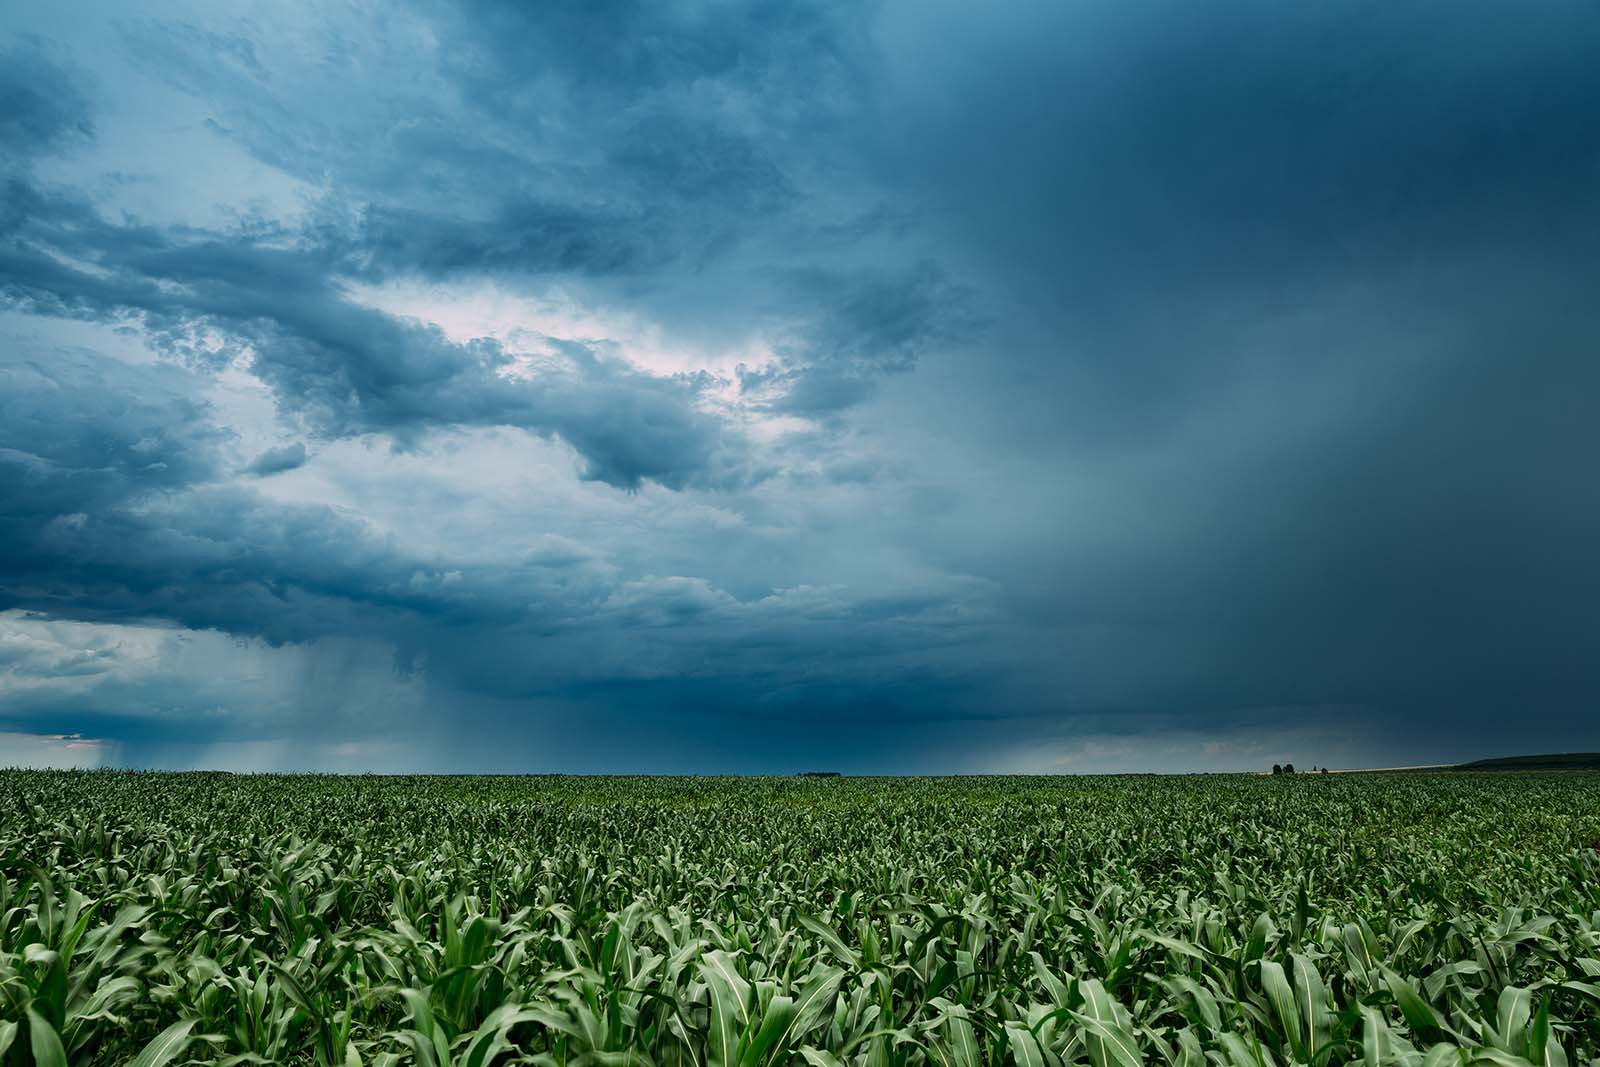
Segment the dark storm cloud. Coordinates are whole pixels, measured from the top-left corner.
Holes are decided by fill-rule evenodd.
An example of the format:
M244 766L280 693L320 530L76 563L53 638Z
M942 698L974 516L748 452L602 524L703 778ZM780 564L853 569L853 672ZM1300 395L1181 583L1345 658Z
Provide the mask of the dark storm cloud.
M265 477L298 469L306 463L308 454L303 443L297 442L292 444L266 450L250 463L246 469L251 473Z
M329 642L357 634L389 644L402 671L425 662L433 687L492 700L572 700L572 693L676 701L686 678L728 708L765 689L770 696L885 684L935 686L961 661L948 650L985 632L984 589L946 582L911 599L863 599L839 590L791 589L743 601L697 577L621 578L583 545L546 539L519 559L471 565L418 556L358 519L325 507L283 504L219 482L226 434L214 428L205 404L189 399L195 372L67 350L26 352L0 360L0 501L0 531L9 550L0 562L0 608L109 625L169 624L279 643ZM184 736L189 744L281 736L286 723L248 714L249 700L205 684L188 691L165 678L124 680L115 653L10 655L0 640L0 670L14 677L96 678L93 688L65 693L22 686L0 706L0 724L15 731L80 733L119 745L128 759ZM308 737L337 727L356 737L372 725L324 718L314 722L288 721ZM433 723L403 722L385 728L415 739L427 737ZM971 617L956 627L940 625L937 614L961 606ZM208 711L217 699L238 702L238 722ZM706 669L705 648L718 647L717 667Z
M669 487L735 486L766 476L733 432L699 411L694 381L641 374L576 343L555 345L567 359L528 382L508 381L509 355L494 344L452 345L435 328L410 325L342 297L341 281L423 275L637 274L699 265L794 198L785 176L752 139L710 118L680 113L695 104L654 83L608 90L654 101L622 129L600 129L602 153L574 174L555 173L513 153L485 152L478 126L487 114L410 116L373 153L314 122L285 124L282 100L266 94L267 75L245 44L200 50L192 27L144 27L135 38L141 50L165 57L177 82L228 102L248 146L268 160L337 170L358 180L325 207L321 223L303 232L177 233L105 220L85 201L19 179L12 191L15 216L0 254L0 293L34 313L106 318L142 316L145 328L192 354L195 331L210 329L253 351L254 369L316 433L390 432L405 443L438 426L506 424L562 437L584 457L586 477L633 490L647 479ZM905 367L944 331L950 312L930 299L941 282L931 264L913 272L854 264L847 268L813 266L772 279L783 295L767 315L800 325L786 351L776 409L838 408L870 395L872 374ZM768 109L781 103L763 95L800 84L807 61L833 67L831 54L802 60L802 71L788 70L773 52L757 62L684 69L683 78L714 77ZM487 108L507 85L468 83L469 100ZM714 293L673 294L680 306L727 301L721 282ZM412 190L396 173L417 171L419 159L431 185ZM726 33L709 23L692 22L682 32ZM718 44L707 52L732 56L734 46ZM640 49L669 45L645 37ZM803 213L790 224L810 227Z
M183 624L292 639L303 635L276 622L269 602L292 584L300 594L369 598L383 579L403 586L403 575L381 574L382 553L363 549L359 526L311 509L278 509L236 491L207 486L220 471L216 450L224 435L210 424L204 405L186 395L194 384L188 375L168 367L132 366L107 357L59 350L7 357L0 365L0 497L3 501L5 606L58 610L69 617L104 619L170 618Z
M800 385L813 367L850 353L857 376L908 366L959 318L959 292L929 259L894 243L906 224L898 193L864 169L863 146L881 135L873 114L883 75L871 38L872 10L821 4L687 5L420 7L420 16L397 10L365 39L342 47L377 65L418 63L401 49L422 35L409 20L425 19L424 69L411 84L384 84L384 95L327 112L309 93L342 85L349 56L342 49L310 63L304 99L233 48L206 47L190 26L148 23L128 27L129 43L175 84L217 101L218 129L264 160L314 184L339 175L310 232L335 259L327 269L372 282L414 277L578 284L702 339L748 332L754 322L782 328L787 381Z
M883 271L849 274L811 269L794 270L785 280L791 291L830 309L829 315L806 325L782 347L784 362L757 370L743 369L739 376L742 391L774 412L828 418L864 402L875 393L881 376L910 371L926 347L968 339L981 331L967 307L969 295L951 283L937 265L926 261L891 274Z
M183 487L209 478L215 471L212 448L220 433L202 420L202 406L185 394L183 376L162 368L131 369L95 354L60 351L19 356L9 352L0 363L0 495L8 568L28 560L36 538L52 524L63 529L150 492Z
M582 476L620 487L741 488L770 476L736 430L697 403L706 376L660 377L631 368L594 341L548 338L531 360L487 340L464 345L346 298L342 281L425 277L613 279L666 317L744 331L742 303L783 333L784 365L760 400L837 412L871 390L830 384L908 368L952 314L930 298L943 283L936 268L856 254L839 220L874 210L877 192L819 205L807 144L859 102L864 38L857 22L795 8L755 20L659 13L654 7L616 16L629 28L613 71L585 64L550 96L524 96L528 55L500 50L506 33L452 11L436 22L451 63L479 48L489 60L446 71L464 103L454 112L393 85L403 116L361 113L371 97L347 96L347 112L295 95L294 78L273 77L249 37L170 25L130 28L135 50L182 90L215 102L215 130L298 177L339 176L307 227L249 223L233 232L175 229L108 217L81 195L25 175L18 181L0 263L0 287L18 310L136 328L154 347L201 374L243 356L292 425L323 440L379 432L415 449L429 433L500 424L558 436L579 452ZM401 664L421 664L446 703L473 692L513 702L583 698L594 716L642 702L683 709L686 680L709 705L732 709L768 694L866 691L916 678L929 703L962 658L948 651L984 617L953 628L924 617L925 609L834 592L782 591L738 599L701 576L626 576L585 561L555 567L547 552L501 565L420 560L346 514L271 502L217 480L216 443L197 440L182 458L191 484L113 482L102 500L77 491L19 519L13 540L31 547L6 568L7 605L108 624L160 620L278 642L316 642L357 632L391 643ZM119 741L132 759L180 734L255 736L246 716L227 728L175 709L204 704L206 689L106 686L12 708L12 728L76 730ZM62 437L34 443L57 461L114 411L81 424L44 384L31 381L17 401L53 419ZM607 13L585 8L521 36L557 65L573 53L561 20L592 29ZM137 372L106 362L100 394L143 397L155 388ZM983 594L930 575L926 601L978 604ZM582 140L539 143L551 99ZM303 455L271 450L250 464L254 474L290 472ZM664 272L705 276L687 288Z
M0 534L8 550L0 560L0 608L22 607L68 617L110 621L157 619L282 642L384 626L387 615L497 623L520 617L548 597L536 582L493 567L447 577L437 565L396 547L360 520L325 507L283 504L218 481L224 468L219 452L231 435L216 427L207 404L194 398L196 375L170 366L131 364L83 350L39 349L15 340L0 356ZM275 469L290 469L281 455Z
M331 437L382 431L404 441L441 426L511 425L567 440L585 460L585 476L623 488L636 488L647 478L667 486L736 484L761 476L742 454L737 434L697 409L693 382L644 374L577 342L551 341L559 358L520 380L509 375L515 359L495 342L451 343L437 327L408 323L341 297L321 250L265 247L246 238L190 240L106 222L81 203L20 185L15 192L27 208L0 238L0 295L25 311L107 321L138 317L154 338L183 356L205 358L196 334L213 329L229 342L221 357L250 348L252 369L308 429Z
M1049 374L1063 429L1079 439L1161 433L1268 359L1306 363L1383 361L1384 330L1425 314L1479 315L1496 282L1478 264L1498 260L1509 274L1540 271L1567 283L1592 260L1600 154L1590 123L1600 88L1591 50L1600 39L1600 17L1590 5L1557 4L1535 17L1486 3L1468 21L1450 21L1429 5L1354 4L1296 8L1240 1L1221 5L1160 4L1142 15L1107 4L1043 14L1038 23L949 16L953 26L903 61L913 72L885 165L939 209L928 214L1018 300L1033 351L1015 366ZM1335 310L1356 291L1396 294L1366 309L1367 321L1336 321L1294 352L1263 353L1250 334L1297 316ZM992 108L993 96L1020 103Z
M1535 16L1482 4L1464 24L1426 6L1166 5L1158 18L1098 7L1029 27L992 25L939 35L905 99L911 114L889 164L941 207L928 216L1009 300L993 336L1012 355L954 375L951 396L981 387L989 401L961 412L986 424L985 441L1041 481L1064 474L1069 487L1007 510L1011 523L959 548L958 560L998 554L1044 655L1062 656L1056 692L1084 720L1162 714L1217 728L1333 709L1352 732L1392 733L1419 752L1462 753L1477 745L1593 744L1596 569L1578 547L1600 535L1600 513L1578 457L1600 452L1600 424L1580 412L1600 390L1599 329L1583 308L1599 282L1600 203L1592 196L1600 155L1590 119L1600 105L1600 76L1588 57L1600 34L1594 8L1563 4ZM955 161L933 156L950 142L969 146ZM995 95L1028 103L996 112L985 101ZM1514 720L1529 730L1517 741L1501 727Z
M77 83L50 54L58 50L35 38L28 37L0 50L0 145L13 160L57 150L91 137L94 131L88 104Z
M1600 330L1589 307L1600 284L1599 12L1592 6L1289 5L1233 0L1209 5L676 4L416 5L367 14L311 13L290 31L201 12L123 21L103 55L77 54L71 28L14 39L0 69L6 192L0 211L0 293L15 314L131 331L163 361L137 365L68 348L15 348L0 364L0 605L109 624L151 620L309 649L352 633L381 645L442 711L406 726L432 752L541 753L599 770L582 738L634 737L614 765L755 770L788 757L883 768L1050 767L1086 736L1210 738L1253 761L1315 728L1358 736L1350 757L1404 760L1598 744L1600 516L1589 467L1600 452ZM361 492L312 503L322 456L371 436L444 467L443 443L497 426L566 442L581 478L640 494L557 532L544 512L508 551L509 512L451 551L417 547L417 523L478 502L425 487L387 512ZM231 224L160 224L114 208L77 154L106 142L105 95L77 72L116 57L183 100L202 101L208 134L297 184L300 209L238 209ZM406 286L437 286L443 305L479 286L631 316L674 351L764 353L681 375L648 369L596 326L475 342L363 301ZM159 680L30 697L11 726L179 742L162 708L211 700ZM244 446L203 395L227 368L244 368L270 394L278 424ZM90 678L101 662L19 644L13 660ZM501 741L476 749L450 731L466 719ZM272 736L266 715L230 735Z

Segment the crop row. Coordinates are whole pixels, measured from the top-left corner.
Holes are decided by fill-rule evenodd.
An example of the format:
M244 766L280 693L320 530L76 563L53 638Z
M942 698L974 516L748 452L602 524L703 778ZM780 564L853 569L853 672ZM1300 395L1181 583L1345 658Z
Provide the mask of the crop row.
M0 1063L543 1064L549 1067L802 1067L1021 1064L1025 1067L1286 1067L1291 1064L1588 1064L1600 1051L1600 839L1600 776L1575 774L913 780L366 778L0 771Z

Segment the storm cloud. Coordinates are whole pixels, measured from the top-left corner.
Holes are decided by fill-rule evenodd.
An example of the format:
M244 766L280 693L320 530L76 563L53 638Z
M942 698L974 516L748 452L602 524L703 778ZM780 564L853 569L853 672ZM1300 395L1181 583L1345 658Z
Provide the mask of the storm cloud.
M1600 504L1591 472L1600 448L1599 200L1600 14L1593 6L1173 4L402 4L378 11L171 2L131 11L14 9L0 22L0 761L370 769L865 771L1212 769L1293 763L1402 763L1597 745Z

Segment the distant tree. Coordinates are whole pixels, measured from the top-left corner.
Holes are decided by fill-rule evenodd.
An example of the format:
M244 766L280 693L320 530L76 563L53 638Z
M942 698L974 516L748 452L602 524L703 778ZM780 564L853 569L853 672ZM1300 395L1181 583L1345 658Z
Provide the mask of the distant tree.
M1272 768L1272 774L1276 776L1282 774L1283 770L1282 766L1278 764L1274 764Z
M1283 768L1283 774L1295 774L1294 767L1292 763L1286 763Z
M1321 773L1325 775L1330 773L1328 768L1325 766L1321 769Z

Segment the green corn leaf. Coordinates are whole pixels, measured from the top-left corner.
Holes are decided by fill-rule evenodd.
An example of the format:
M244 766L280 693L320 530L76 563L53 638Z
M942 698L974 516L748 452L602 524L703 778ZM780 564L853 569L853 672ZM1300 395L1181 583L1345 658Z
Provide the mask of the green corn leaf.
M459 1067L486 1067L503 1053L511 1051L514 1047L508 1038L509 1031L519 1023L537 1020L533 1013L514 1004L504 1004L489 1014L475 1032L463 1036L468 1042L464 1051L457 1059Z
M765 1008L759 1027L749 1040L740 1058L740 1067L756 1067L788 1032L796 1014L795 1000L787 996L775 995Z
M1247 1043L1238 1033L1228 1032L1219 1035L1218 1040L1222 1047L1226 1057L1227 1067L1277 1067L1269 1051L1258 1043L1253 1044Z
M1438 999L1443 996L1452 979L1472 976L1485 973L1486 968L1474 960L1461 960L1445 964L1437 968L1424 979L1422 985L1422 993L1430 999Z
M1032 961L1035 975L1048 992L1056 1006L1065 1006L1069 998L1069 990L1067 985L1048 965L1040 953L1032 950L1029 954Z
M1347 961L1352 969L1364 979L1374 963L1370 947L1363 938L1361 928L1353 922L1342 927L1341 936Z
M1408 981L1391 970L1384 968L1383 975L1386 985L1401 1011L1410 1029L1416 1034L1424 1035L1439 1030L1439 1022L1433 1010L1423 999Z
M32 1056L36 1067L67 1067L67 1058L58 1034L48 1021L30 1005L26 1010Z
M826 968L813 975L812 980L796 995L794 1011L786 1028L776 1044L780 1051L792 1047L796 1041L807 1035L826 1015L845 973L838 968Z
M1532 1000L1531 992L1525 988L1509 986L1502 990L1498 998L1496 1016L1496 1028L1506 1051L1521 1055L1525 1046L1525 1032L1531 1012Z
M1529 1029L1525 1054L1530 1061L1542 1067L1549 1067L1548 1053L1552 1046L1550 1039L1549 999L1546 995L1540 997L1540 1003ZM1555 1048L1559 1049L1558 1043Z
M982 1060L974 1028L966 1017L950 1014L944 1017L944 1026L948 1033L951 1058L956 1067L982 1067Z
M1260 967L1262 986L1280 1024L1287 1043L1297 1061L1304 1063L1309 1062L1301 1029L1300 1014L1294 990L1280 965L1273 960L1261 960Z
M703 954L700 964L700 973L707 985L711 1003L710 1031L707 1050L709 1067L735 1067L739 1062L740 1040L750 1027L749 986L737 973L734 958L721 950L710 950Z
M162 1067L173 1060L190 1042L190 1033L198 1020L188 1019L171 1025L150 1041L136 1057L129 1063L127 1067Z
M1291 956L1294 978L1294 987L1300 1020L1304 1023L1303 1038L1307 1061L1314 1064L1331 1049L1332 1034L1334 1019L1328 1004L1327 990L1318 971L1310 959L1295 952Z
M1187 975L1168 980L1168 987L1178 993L1188 996L1194 1005L1201 1022L1210 1030L1220 1030L1222 1026L1221 1015L1217 1000L1213 994Z
M859 970L862 965L861 955L846 944L835 929L813 917L802 913L796 913L795 918L800 925L813 932L839 961L851 970Z
M1042 1053L1034 1034L1024 1024L1013 1022L1007 1022L1004 1027L1014 1063L1019 1067L1045 1067Z
M845 1067L841 1060L831 1052L806 1045L799 1050L801 1055L811 1067Z
M1430 1047L1421 1057L1421 1067L1463 1067L1464 1055L1465 1051L1456 1045L1448 1043L1440 1043Z
M1115 1001L1097 980L1086 979L1079 982L1078 991L1083 999L1083 1010L1072 1015L1086 1031L1085 1044L1094 1067L1142 1067L1143 1059L1133 1035L1126 1030L1118 1014Z
M1156 933L1147 929L1141 929L1135 933L1140 938L1168 949L1180 955L1203 962L1209 959L1208 955L1199 947L1185 940Z
M1261 958L1264 954L1268 941L1276 935L1276 928L1268 914L1262 913L1253 925L1241 962L1247 964Z
M1407 1046L1401 1044L1402 1040L1392 1029L1377 1009L1363 1005L1361 1009L1363 1061L1367 1067L1386 1067L1406 1058Z
M1474 1051L1468 1061L1468 1065L1485 1065L1485 1067L1535 1067L1528 1060L1522 1057L1497 1048L1483 1047Z
M1174 1067L1206 1067L1207 1062L1200 1039L1193 1029L1186 1027L1177 1032L1178 1047L1176 1056L1173 1061Z

